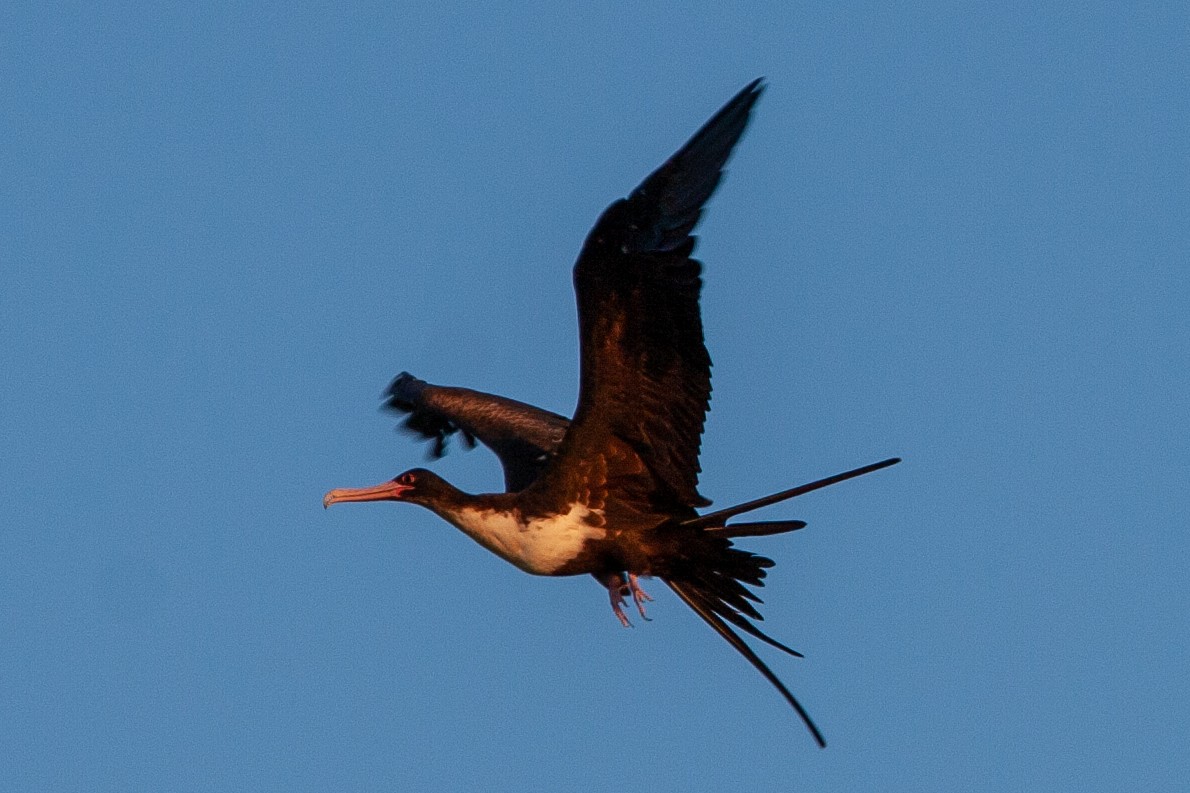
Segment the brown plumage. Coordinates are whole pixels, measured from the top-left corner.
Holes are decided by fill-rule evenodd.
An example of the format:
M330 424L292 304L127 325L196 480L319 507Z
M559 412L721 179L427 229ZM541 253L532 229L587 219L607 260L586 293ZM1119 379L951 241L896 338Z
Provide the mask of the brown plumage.
M507 492L521 491L535 480L549 461L553 459L570 423L568 419L525 403L469 389L431 385L403 371L392 382L386 392L385 408L408 415L402 426L408 431L433 441L431 456L438 459L445 454L447 437L460 432L466 444L473 447L477 439L491 449L502 462Z
M710 358L705 348L700 312L701 264L692 257L696 239L691 235L763 88L758 79L739 92L676 153L625 198L607 208L586 239L573 272L580 328L580 393L572 421L527 404L472 390L429 385L403 372L388 388L386 406L408 415L403 426L433 442L432 454L441 457L447 437L460 432L467 443L483 442L499 456L505 472L506 493L467 495L426 469L412 469L377 487L331 490L323 502L393 500L421 503L489 549L527 572L542 575L591 574L607 587L614 613L627 626L622 599L631 595L643 618L646 596L637 577L657 576L763 674L799 714L820 746L823 737L794 696L730 626L794 656L800 654L757 629L759 599L748 587L760 587L772 560L732 546L732 538L780 533L805 526L800 520L729 524L730 517L892 464L895 458L701 517L696 509L710 504L698 491L700 441L710 397Z

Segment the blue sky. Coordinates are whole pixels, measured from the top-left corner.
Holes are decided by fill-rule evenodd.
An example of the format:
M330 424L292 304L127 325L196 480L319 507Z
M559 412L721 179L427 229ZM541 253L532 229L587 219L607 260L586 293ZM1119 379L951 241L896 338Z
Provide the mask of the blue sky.
M582 8L548 4L8 4L0 13L0 340L0 497L6 506L0 545L0 788L18 790L667 790L1171 790L1188 778L1190 490L1190 66L1190 14L1182 4L827 4L611 3ZM655 581L652 623L621 630L591 579L534 579L501 562L425 511L392 503L320 509L327 488L376 483L424 459L376 408L380 391L398 370L573 411L578 360L570 266L594 217L676 149L723 101L759 74L769 88L701 226L706 331L716 379L703 453L703 491L722 506L895 454L906 463L763 513L808 520L807 530L748 544L779 560L764 592L767 630L806 653L804 661L763 653L816 718L831 745L822 752L767 684ZM499 488L495 459L478 451L452 454L435 468L467 490Z

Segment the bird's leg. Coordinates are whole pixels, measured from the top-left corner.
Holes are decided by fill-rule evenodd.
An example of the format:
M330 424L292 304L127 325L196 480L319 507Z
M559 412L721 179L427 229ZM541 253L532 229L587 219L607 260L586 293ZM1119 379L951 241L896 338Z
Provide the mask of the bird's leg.
M648 621L644 605L645 602L652 602L652 598L639 586L638 576L630 572L627 577L628 579L628 587L634 602L643 620Z
M632 627L624 611L625 597L630 595L642 618L649 621L644 606L644 602L651 602L652 598L642 589L639 583L638 576L632 573L616 572L599 579L602 584L607 587L613 613L624 627Z
M632 627L624 611L625 602L624 597L632 592L631 585L623 573L618 572L609 574L600 581L608 588L609 598L613 612L623 627Z

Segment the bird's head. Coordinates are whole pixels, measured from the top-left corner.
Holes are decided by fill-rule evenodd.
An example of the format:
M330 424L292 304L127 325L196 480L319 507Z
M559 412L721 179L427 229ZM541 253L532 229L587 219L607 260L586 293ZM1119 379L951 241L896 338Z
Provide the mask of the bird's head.
M391 480L372 487L358 488L340 488L329 491L324 497L324 508L338 502L387 500L424 504L456 490L435 473L425 469L418 468L406 471Z

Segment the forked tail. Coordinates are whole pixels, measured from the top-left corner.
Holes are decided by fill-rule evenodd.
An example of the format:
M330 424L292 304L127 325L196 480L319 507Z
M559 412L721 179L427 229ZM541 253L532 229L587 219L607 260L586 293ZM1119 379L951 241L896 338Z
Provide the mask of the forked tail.
M683 529L703 529L695 535L702 541L687 540L688 555L660 576L672 590L773 685L798 714L820 747L826 747L823 736L799 701L738 634L732 629L731 624L758 639L791 655L801 657L800 653L773 639L756 627L751 621L764 619L753 604L762 601L744 585L761 587L767 570L775 564L770 559L733 547L730 537L760 536L796 530L806 526L803 521L772 521L736 524L726 524L732 517L896 464L901 458L891 458L886 460L839 474L729 508L700 516L679 525Z
M746 633L792 656L803 657L800 653L769 636L753 624L752 620L764 620L755 605L763 601L747 587L761 587L768 568L775 564L772 560L732 546L731 541L721 534L709 531L686 534L685 553L679 558L671 560L667 570L658 570L657 575L709 625L740 653L775 687L796 711L820 746L826 746L822 735L799 702L780 680L731 627L728 622Z
M825 741L820 731L804 708L797 699L782 682L756 654L724 621L716 609L713 601L689 583L664 580L667 585L708 624L742 655L777 689L798 714L820 747L825 748ZM794 655L801 655L774 641L749 624L750 633Z

